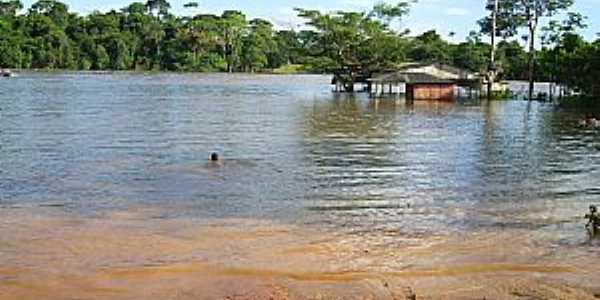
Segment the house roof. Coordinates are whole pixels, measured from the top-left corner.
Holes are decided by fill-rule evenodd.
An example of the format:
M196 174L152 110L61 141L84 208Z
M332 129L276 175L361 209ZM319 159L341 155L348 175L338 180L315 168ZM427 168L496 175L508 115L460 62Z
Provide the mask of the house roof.
M436 73L443 77L451 77L451 79L473 79L479 76L479 74L472 72L468 70L444 64L438 63L428 63L411 62L398 65L396 71L409 72L417 72Z
M424 73L420 73L394 72L380 75L373 78L369 79L369 81L377 83L396 83L419 84L435 83L438 84L447 84L454 83L454 81L449 79L441 78L430 74Z
M369 82L386 83L454 83L466 86L472 86L481 82L482 77L477 73L447 65L436 63L424 63L412 62L398 65L394 70L379 74L368 80Z

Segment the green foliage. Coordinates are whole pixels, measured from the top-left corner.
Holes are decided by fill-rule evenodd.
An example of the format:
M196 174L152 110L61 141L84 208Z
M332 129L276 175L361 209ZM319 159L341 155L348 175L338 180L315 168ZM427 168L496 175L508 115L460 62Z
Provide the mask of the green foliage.
M421 35L416 37L414 42L408 54L411 59L415 61L430 62L450 63L450 53L446 50L449 48L449 44L441 38L441 37L436 31L432 30L424 33Z
M452 65L475 72L485 73L486 70L489 63L489 59L488 55L491 50L489 45L473 41L466 41L468 42L461 43L455 46L451 47L453 49L451 54L452 58Z
M508 42L506 41L501 41L497 47L497 63L499 67L500 74L499 75L500 78L508 79L523 80L527 79L528 65L528 57L527 53L519 43L515 41Z
M130 15L142 15L146 13L147 9L146 5L143 3L139 2L136 2L132 3L128 6L120 10L124 13Z
M163 18L168 15L168 11L171 7L170 3L166 0L148 0L145 5L147 9L150 13L155 13L157 17L161 17Z
M241 56L241 64L244 71L253 72L274 65L270 63L271 53L277 53L277 44L274 38L273 25L267 21L259 19L255 19L250 22L251 26L249 34L244 37L242 44L243 46Z
M302 73L306 71L304 66L299 64L291 64L287 65L284 65L280 67L273 70L274 75L275 74L298 74Z
M0 53L6 53L0 56L0 67L4 67L15 66L20 67L22 59L22 53L20 50L18 44L14 43L9 39L0 39Z
M304 61L306 57L302 46L308 44L301 40L302 36L294 31L276 31L269 22L259 19L248 21L243 13L238 11L225 11L221 16L211 15L197 15L193 17L176 17L169 14L170 4L167 0L149 0L145 2L134 2L118 11L113 10L105 13L94 12L86 16L79 16L68 11L68 5L54 0L38 0L23 14L16 13L23 8L21 2L13 0L0 0L0 67L12 68L127 70L222 71L248 71L257 72L274 69L286 64ZM198 2L190 2L185 7L198 7Z
M248 28L246 18L244 14L238 11L228 10L229 11L224 11L221 17L218 21L219 35L219 43L222 49L222 53L227 63L227 72L233 72L239 67L241 60L241 53L243 41L243 37L246 33Z
M110 65L110 58L105 48L101 45L97 45L94 52L93 57L94 63L92 66L94 69L99 70L108 69Z
M497 31L492 34L506 37L512 37L519 33L519 29L527 29L528 53L528 69L529 91L529 99L533 99L533 93L535 76L536 58L536 49L535 44L538 29L541 19L552 17L560 13L565 11L573 5L574 0L508 0L504 1L498 1L499 9L496 13L499 21ZM491 34L492 29L490 16L479 21L482 32ZM495 9L493 4L494 0L488 0L486 8L491 11Z
M389 4L384 2L380 2L375 5L373 9L369 15L370 17L374 17L385 22L387 24L388 24L397 18L401 18L409 14L410 8L410 3L417 1L406 2L402 1L395 4Z
M18 11L23 8L21 1L17 0L1 0L0 3L0 17L2 17L15 16L17 12Z
M47 17L52 20L55 25L61 28L66 27L68 20L69 16L68 11L68 7L66 4L53 0L40 0L34 3L29 10L29 14L33 16L42 15Z
M311 69L337 73L339 78L344 80L345 90L353 91L353 83L358 76L368 76L373 72L392 66L403 61L405 57L403 37L388 26L392 21L401 19L408 11L408 4L403 1L395 5L377 4L371 12L350 12L338 11L333 13L325 14L315 10L296 9L298 13L314 31L310 33L303 33L307 37L306 52L309 57L303 62Z
M202 72L229 71L291 73L303 72L324 73L336 72L349 83L361 76L388 69L409 61L445 63L477 72L485 71L489 61L490 46L482 42L479 34L473 34L464 42L457 44L449 43L436 31L429 31L415 37L407 37L406 32L392 29L409 11L411 1L399 1L394 4L388 2L375 5L371 11L322 13L316 10L297 9L298 15L306 21L307 30L279 30L266 20L258 19L248 20L242 12L230 10L219 15L203 14L187 17L177 17L169 14L170 4L167 0L149 0L145 2L134 2L121 9L104 13L96 12L83 16L68 11L68 6L56 0L39 0L24 12L20 0L0 0L0 68L19 68L105 70L165 70ZM552 20L543 29L543 48L533 53L538 57L535 76L541 79L557 81L584 95L600 97L600 88L597 80L600 76L600 42L588 43L574 32L584 25L585 18L575 13L568 13L566 20L559 22ZM571 0L546 0L535 2L539 5L527 8L528 1L501 1L500 24L497 36L513 36L530 21L553 15L570 5ZM500 79L523 79L529 76L528 54L517 41L501 41L497 47L497 61ZM189 8L199 7L197 1L184 5ZM488 19L480 21L484 34Z

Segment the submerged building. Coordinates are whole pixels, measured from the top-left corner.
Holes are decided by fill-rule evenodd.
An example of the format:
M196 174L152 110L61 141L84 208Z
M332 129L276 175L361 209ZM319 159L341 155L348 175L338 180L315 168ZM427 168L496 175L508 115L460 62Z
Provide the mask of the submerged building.
M461 96L461 91L466 89L468 97L472 97L474 92L479 93L483 81L483 77L476 73L446 65L437 64L408 63L399 66L397 69L379 74L368 79L370 93L375 95L386 94L406 94L407 100L436 100L451 101Z

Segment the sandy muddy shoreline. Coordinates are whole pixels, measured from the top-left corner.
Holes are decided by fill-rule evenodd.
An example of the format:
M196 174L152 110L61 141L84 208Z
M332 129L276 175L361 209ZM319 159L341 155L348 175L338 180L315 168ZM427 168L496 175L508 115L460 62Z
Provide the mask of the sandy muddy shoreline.
M411 242L377 244L360 237L293 225L248 219L204 220L155 218L160 212L151 208L138 208L91 218L77 216L59 208L40 208L0 209L0 299L410 299L414 294L420 299L559 299L593 299L600 296L600 265L596 264L599 253L592 247L549 247L542 239L523 229L430 236L410 237Z

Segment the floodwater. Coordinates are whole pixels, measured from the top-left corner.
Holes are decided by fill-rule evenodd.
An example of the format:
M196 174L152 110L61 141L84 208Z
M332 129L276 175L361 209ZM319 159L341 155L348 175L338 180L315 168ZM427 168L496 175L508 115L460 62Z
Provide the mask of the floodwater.
M327 76L218 75L105 73L26 73L0 82L0 299L321 299L342 298L403 299L414 294L426 298L555 298L592 299L600 294L600 243L587 238L583 216L591 203L600 203L600 130L578 126L582 114L560 110L546 103L515 101L442 103L383 99L331 94ZM224 160L214 164L206 161L210 152L217 151Z

